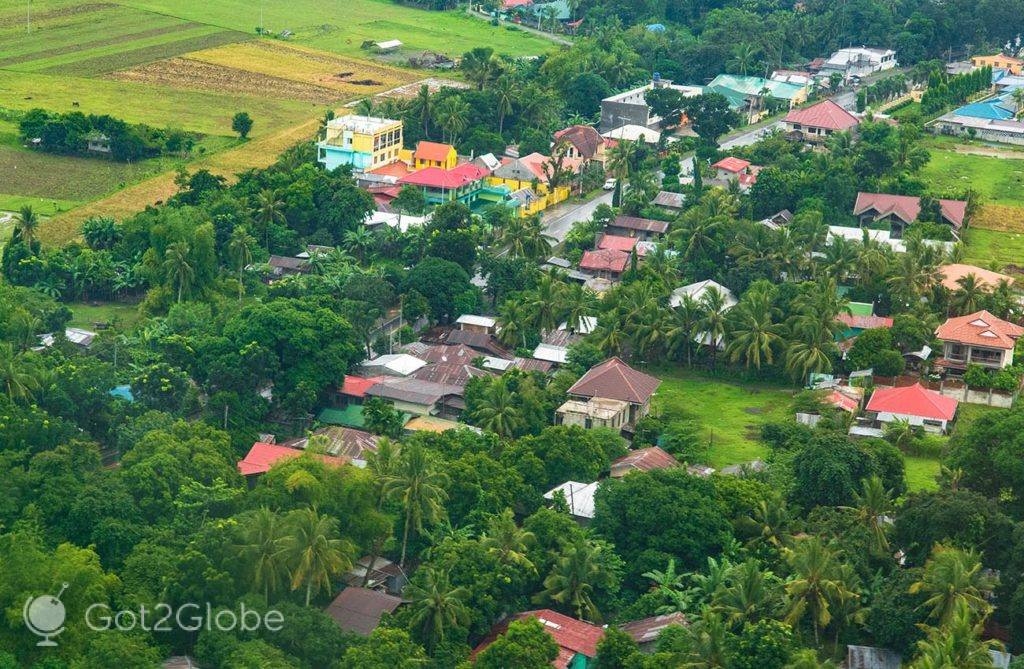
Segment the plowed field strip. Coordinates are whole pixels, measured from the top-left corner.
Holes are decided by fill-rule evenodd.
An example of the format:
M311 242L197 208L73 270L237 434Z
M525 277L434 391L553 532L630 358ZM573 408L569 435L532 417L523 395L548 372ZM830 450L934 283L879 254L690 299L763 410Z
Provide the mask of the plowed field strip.
M233 31L219 31L213 33L96 57L54 66L41 71L45 73L69 76L91 76L110 72L176 56L193 51L250 39L248 35Z
M95 41L76 44L71 44L6 58L0 59L0 67L7 66L64 55L95 48L119 44L202 27L202 24L186 22L117 36Z
M113 3L85 3L87 4L76 5L35 14L32 20L37 23L42 23L63 17L94 12L119 6ZM19 12L11 15L0 18L0 28L23 25L25 21L25 16Z

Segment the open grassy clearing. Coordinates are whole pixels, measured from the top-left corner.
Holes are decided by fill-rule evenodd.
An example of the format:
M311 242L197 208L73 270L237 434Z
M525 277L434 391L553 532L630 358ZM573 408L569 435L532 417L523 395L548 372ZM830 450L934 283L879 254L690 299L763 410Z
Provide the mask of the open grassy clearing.
M409 50L433 50L457 56L477 46L492 46L496 52L514 55L539 55L552 50L554 46L550 41L520 30L508 30L468 16L461 11L433 12L406 6L387 0L292 0L286 3L264 3L263 10L265 28L275 33L288 29L294 33L293 41L327 51L356 56L366 56L359 46L365 40L400 39ZM245 0L124 0L123 5L249 33L259 24L260 4Z
M985 147L976 147L951 141L927 142L932 157L922 170L921 175L937 192L955 194L971 188L982 194L986 203L1019 207L1024 207L1024 154L1020 154L1020 159L1010 159L1011 152L1004 155L979 155L965 151L985 151Z
M1018 268L1024 266L1024 232L1003 232L973 227L967 230L966 243L966 262L987 268L991 266L1000 270L1012 265Z
M89 329L94 328L96 323L106 323L110 325L130 326L140 320L141 316L136 305L117 303L91 304L79 302L67 304L72 313L72 317L69 322L69 326Z
M661 368L650 372L662 379L662 383L654 399L654 412L667 419L693 419L700 426L701 434L711 445L709 464L717 468L751 461L765 456L768 450L759 440L760 428L763 424L774 421L794 420L790 409L792 390L783 386L733 382L680 368Z

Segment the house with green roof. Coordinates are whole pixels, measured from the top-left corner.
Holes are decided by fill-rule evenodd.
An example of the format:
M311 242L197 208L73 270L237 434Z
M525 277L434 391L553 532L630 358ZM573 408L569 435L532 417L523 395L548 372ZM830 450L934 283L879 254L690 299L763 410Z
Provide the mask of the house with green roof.
M723 95L733 109L743 111L764 110L764 99L771 98L783 101L790 107L806 102L809 94L809 86L800 84L773 80L760 77L726 74L720 74L706 86L705 91Z

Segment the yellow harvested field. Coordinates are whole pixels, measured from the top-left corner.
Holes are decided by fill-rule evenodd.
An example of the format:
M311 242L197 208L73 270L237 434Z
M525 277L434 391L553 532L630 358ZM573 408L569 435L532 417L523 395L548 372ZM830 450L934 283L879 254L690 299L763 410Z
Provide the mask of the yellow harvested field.
M342 56L312 49L265 40L255 40L250 42L234 44L190 53L187 58L208 63L334 90L340 93L339 97L370 94L410 83L419 77L414 73L385 65Z
M981 207L971 220L971 226L989 230L1020 233L1024 232L1024 208L1004 205L990 204Z

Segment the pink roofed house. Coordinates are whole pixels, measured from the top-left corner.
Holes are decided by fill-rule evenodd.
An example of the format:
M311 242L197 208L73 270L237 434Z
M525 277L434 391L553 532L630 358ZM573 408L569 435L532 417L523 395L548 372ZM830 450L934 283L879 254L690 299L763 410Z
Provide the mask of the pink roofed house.
M585 251L578 267L582 270L588 271L601 278L612 280L618 279L625 270L630 260L630 253L615 249L600 249L592 251Z
M244 476L256 476L267 472L278 462L303 455L304 451L286 446L261 442L256 442L242 460L237 463L238 470ZM347 458L333 456L322 454L316 454L313 456L330 466L339 467L348 462Z
M868 193L860 192L857 196L853 212L862 227L871 223L887 222L890 226L890 234L893 239L901 239L906 227L918 220L921 210L921 199L917 197L877 193ZM967 205L966 201L938 199L942 221L950 225L954 236L959 238L959 232L966 222Z
M801 141L814 142L822 142L835 133L843 132L851 130L859 125L860 120L851 113L831 100L826 100L802 109L792 109L783 120L786 130L792 137Z

